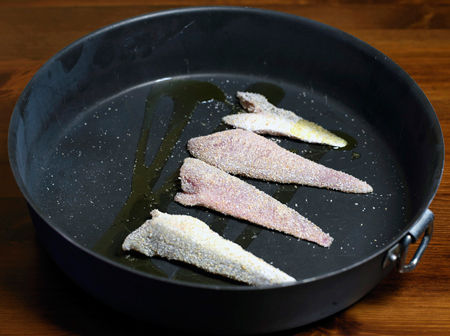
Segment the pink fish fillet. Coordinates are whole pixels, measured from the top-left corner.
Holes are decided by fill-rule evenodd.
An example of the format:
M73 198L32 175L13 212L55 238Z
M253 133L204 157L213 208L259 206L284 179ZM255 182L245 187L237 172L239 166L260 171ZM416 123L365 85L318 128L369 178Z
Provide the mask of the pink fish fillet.
M190 139L188 143L188 149L192 155L231 174L247 176L252 178L283 183L291 183L332 189L352 193L368 193L374 191L370 185L346 173L329 168L304 158L281 147L274 142L250 131L234 129L215 133L210 135Z
M333 240L330 235L325 233L317 226L294 210L285 205L251 185L217 168L197 159L186 157L180 171L181 186L183 191L175 195L175 201L187 206L203 206L233 217L243 219L262 226L289 234L299 238L311 241L326 247L330 246Z

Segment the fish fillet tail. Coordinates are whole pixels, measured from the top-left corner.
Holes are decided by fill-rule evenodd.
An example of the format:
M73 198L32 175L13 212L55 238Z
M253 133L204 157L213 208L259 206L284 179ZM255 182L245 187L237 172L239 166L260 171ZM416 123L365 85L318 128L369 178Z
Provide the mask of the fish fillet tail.
M310 226L306 227L306 233L302 233L308 237L312 237L312 240L311 238L306 240L308 240L313 241L322 246L326 247L330 247L334 239L327 233L325 233L318 227L314 225L315 226Z
M346 173L327 168L325 167L318 171L318 180L322 181L322 186L329 189L332 189L349 193L369 193L373 191L373 189L368 183L350 175Z

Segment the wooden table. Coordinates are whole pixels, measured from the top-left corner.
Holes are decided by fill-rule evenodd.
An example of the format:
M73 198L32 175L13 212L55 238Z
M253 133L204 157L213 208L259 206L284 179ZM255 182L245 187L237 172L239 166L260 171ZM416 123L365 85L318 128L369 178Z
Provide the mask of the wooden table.
M0 198L1 223L0 228L0 335L54 335L147 333L152 331L139 329L135 322L104 307L79 289L56 267L36 241L35 232L28 214L26 203L14 182L8 163L7 144L8 123L15 103L24 87L38 68L56 52L76 39L98 28L126 18L158 10L189 5L244 5L267 8L308 17L339 28L369 43L389 56L409 73L424 91L435 108L445 136L450 132L450 2L445 0L417 1L388 1L378 2L338 1L304 1L281 0L274 4L269 0L235 1L170 0L166 1L72 0L11 1L3 0L0 4L0 167L2 179ZM345 311L289 333L303 335L450 335L450 230L447 223L450 218L450 175L445 171L441 185L431 207L436 216L434 237L417 269L409 274L392 274L362 300Z

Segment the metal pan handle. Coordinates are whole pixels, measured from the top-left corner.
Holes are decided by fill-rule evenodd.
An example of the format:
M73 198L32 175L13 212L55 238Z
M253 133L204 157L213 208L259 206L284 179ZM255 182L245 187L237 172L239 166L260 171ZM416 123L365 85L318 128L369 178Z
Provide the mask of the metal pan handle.
M383 263L383 268L387 268L389 264L393 263L397 265L397 268L400 273L406 273L414 270L421 258L432 236L434 215L428 208L411 228L408 233L400 242L395 245L388 251ZM409 263L406 263L406 257L408 250L410 244L418 240L422 234L424 233L423 237L413 257Z

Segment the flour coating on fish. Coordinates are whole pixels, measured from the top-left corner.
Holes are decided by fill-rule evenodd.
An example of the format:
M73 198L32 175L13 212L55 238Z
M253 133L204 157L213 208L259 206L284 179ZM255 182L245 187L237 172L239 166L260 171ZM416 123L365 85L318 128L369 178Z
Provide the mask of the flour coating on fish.
M303 239L311 241L326 247L330 246L333 240L329 234L325 233L316 225L294 210L253 186L215 167L197 159L186 158L180 170L180 178L183 192L175 194L175 201L187 206L203 206L227 215L238 218Z
M150 257L156 255L172 260L176 260L188 263L215 274L219 274L227 277L253 285L270 285L294 282L295 279L247 251L237 244L223 238L211 229L203 222L193 217L184 215L172 215L156 210L151 211L152 219L147 221L140 227L127 236L122 246L125 251L135 250Z
M370 185L346 173L332 169L302 157L283 148L273 141L249 131L238 129L234 129L215 133L205 136L190 139L187 146L190 153L197 158L233 175L240 175L252 178L282 183L292 183L336 190L351 193L368 193L374 191Z

